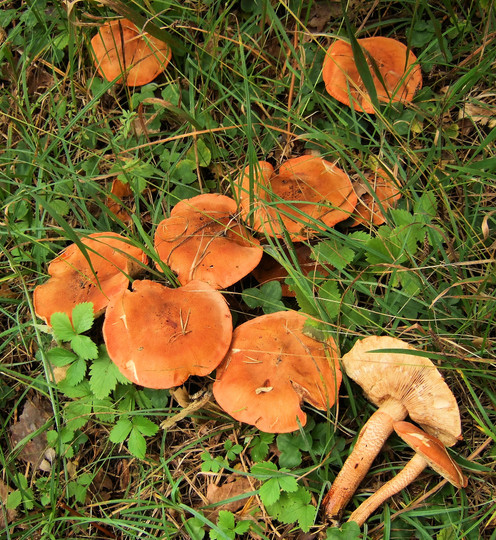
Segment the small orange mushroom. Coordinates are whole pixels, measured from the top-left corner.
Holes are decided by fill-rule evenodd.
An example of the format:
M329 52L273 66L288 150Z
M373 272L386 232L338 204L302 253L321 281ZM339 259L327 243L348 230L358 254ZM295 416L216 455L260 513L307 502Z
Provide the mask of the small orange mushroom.
M269 254L264 253L259 265L251 273L259 283L262 284L272 281L278 281L281 283L282 295L286 297L295 297L295 292L291 290L289 286L284 281L289 275L287 270ZM298 243L293 245L293 249L299 268L305 277L314 272L318 272L325 276L329 276L329 271L311 257L312 249L309 245L302 243ZM285 256L289 257L289 254Z
M128 287L130 277L136 276L148 259L142 250L132 245L124 236L111 232L100 232L81 239L81 243L85 248L83 253L77 244L71 244L49 264L48 272L51 277L43 284L36 287L33 294L35 313L48 324L53 313L64 312L70 317L74 306L83 302L92 302L95 316L102 314L111 298Z
M383 224L386 220L383 212L394 206L397 201L401 198L401 192L397 183L389 177L387 173L380 168L376 173L367 176L368 186L364 183L354 187L358 196L358 203L354 211L352 227L367 223L371 223L377 226ZM373 190L374 194L369 191Z
M247 166L236 182L235 188L240 202L242 217L248 223L252 217L255 230L277 237L282 237L285 231L289 233L293 241L303 241L328 227L333 227L338 223L348 218L356 205L357 198L348 175L335 165L319 157L306 155L284 161L277 173L269 162L261 161L254 167ZM253 180L253 196L250 201L250 175Z
M417 90L422 87L422 78L421 69L414 54L402 43L394 39L385 37L372 37L357 40L363 51L373 79L379 102L408 102L412 100ZM338 39L332 43L327 52L323 66L323 78L327 92L334 98L358 111L374 114L375 110L357 68L351 45L345 41ZM380 79L376 73L376 69L380 72Z
M442 441L436 437L427 433L409 422L401 421L393 423L394 431L416 452L414 456L399 473L383 485L372 495L367 499L351 514L349 521L353 521L361 526L375 510L389 498L403 489L416 479L421 472L428 466L432 468L457 488L466 487L467 481L460 468L447 451Z
M227 304L222 294L204 282L194 280L181 288L170 288L149 280L136 280L133 284L133 291L126 290L112 299L108 306L103 327L103 333L109 356L124 376L140 386L158 389L169 388L183 384L190 375L205 376L215 369L225 356L232 338L232 318Z
M172 54L170 47L165 43L145 32L140 31L130 20L120 19L107 22L100 27L97 34L91 39L91 48L96 67L100 75L108 81L116 80L117 84L123 82L128 86L142 86L152 81L165 69L171 58Z
M258 317L240 325L235 329L229 352L217 371L217 377L213 387L214 396L220 407L238 421L250 424L265 432L280 433L295 431L306 423L306 415L301 409L301 403L305 400L318 409L325 410L333 405L336 399L341 381L337 346L330 336L326 342L315 341L303 332L304 325L308 317L298 312L284 311Z
M133 191L128 183L124 183L117 178L113 180L111 188L111 194L115 197L107 196L105 203L110 212L117 218L121 220L124 224L129 225L132 223L132 218L125 208L123 201L133 195ZM118 201L114 200L118 198Z
M180 201L172 210L170 216L159 224L156 231L154 243L159 256L178 276L179 282L183 285L194 279L205 281L217 289L225 288L237 282L251 272L258 264L264 252L259 241L251 236L243 225L237 222L237 204L232 198L218 194L205 194Z

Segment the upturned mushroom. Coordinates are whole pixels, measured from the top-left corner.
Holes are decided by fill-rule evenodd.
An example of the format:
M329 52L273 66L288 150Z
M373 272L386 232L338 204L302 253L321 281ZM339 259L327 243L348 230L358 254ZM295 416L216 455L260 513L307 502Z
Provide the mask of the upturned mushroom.
M247 222L253 224L254 229L270 236L281 237L287 232L293 241L303 241L328 228L333 227L350 216L357 203L357 198L348 175L337 166L319 157L305 155L285 161L276 172L270 163L263 161L259 162L253 167L247 166L235 183L235 190L240 203L242 217Z
M194 279L205 281L217 289L223 289L237 282L251 272L259 263L263 253L259 240L251 236L245 227L237 221L237 204L232 198L218 194L205 194L180 201L172 210L169 217L162 221L157 227L154 243L159 256L178 276L178 280L183 285Z
M81 240L83 250L75 243L68 246L48 266L49 279L43 284L36 287L33 294L33 301L36 315L48 324L53 313L62 311L71 317L72 309L78 304L84 302L92 302L95 316L101 315L112 297L120 293L128 287L130 277L136 276L148 259L142 250L134 246L124 236L111 232L92 233Z
M128 86L142 86L152 81L165 69L171 58L172 54L170 47L164 42L145 32L139 30L134 23L127 19L120 19L107 22L99 27L98 33L91 39L91 49L96 67L100 75L108 81L124 82Z
M422 85L422 78L421 69L414 54L402 43L394 39L385 37L372 37L357 40L362 49L370 71L376 91L378 100L382 102L408 102L412 100L416 92ZM326 90L329 94L340 102L352 107L358 111L374 114L375 110L368 92L359 73L351 45L343 40L337 39L331 45L327 51L323 66L323 78Z
M182 287L170 288L149 280L136 280L133 284L133 291L127 290L112 299L108 306L103 327L103 336L110 357L122 374L135 383L148 388L165 389L180 385L186 381L190 375L204 376L212 372L223 359L229 347L232 336L232 321L231 314L223 295L206 283L194 280Z
M460 468L451 457L442 441L438 438L425 432L409 422L400 421L393 424L395 432L416 452L414 456L396 476L384 484L372 495L367 499L351 514L349 521L354 521L361 526L375 510L389 498L399 492L416 479L428 465L457 488L466 487L467 481Z
M332 485L323 502L326 515L331 521L337 519L363 479L387 438L392 434L394 422L404 420L408 415L429 433L442 439L445 444L452 445L461 437L461 425L459 412L455 397L432 362L428 358L415 354L416 349L400 339L387 336L371 336L356 342L352 349L342 357L342 364L348 376L360 385L369 401L379 406L378 410L373 413L360 432L352 452L347 459Z
M301 408L302 401L306 401L318 409L325 410L335 403L341 381L337 346L330 336L326 342L319 342L306 335L303 330L307 317L299 312L284 311L258 317L240 325L235 330L228 354L217 370L217 376L213 388L214 397L221 408L238 421L254 425L263 432L284 433L294 431L306 424L306 415Z

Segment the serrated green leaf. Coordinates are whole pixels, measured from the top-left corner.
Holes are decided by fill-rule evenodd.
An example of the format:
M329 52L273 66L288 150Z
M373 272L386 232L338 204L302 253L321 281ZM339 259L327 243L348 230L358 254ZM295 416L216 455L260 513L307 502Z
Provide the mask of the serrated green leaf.
M251 468L251 473L261 479L274 476L274 473L278 473L278 469L276 464L271 462L265 461L266 462L255 463Z
M336 320L339 315L341 307L341 293L338 286L337 282L332 280L328 280L319 288L319 296L323 304L323 306L330 320L332 321Z
M269 445L274 441L275 435L271 433L260 432L260 435L254 438L250 445L250 453L251 457L254 462L259 462L263 460L267 457L269 450Z
M183 159L178 163L173 171L172 175L176 179L182 184L191 184L197 180L196 169L196 165L195 161L188 159Z
M335 527L329 528L326 531L326 540L358 540L361 536L361 531L359 525L355 522L352 521L345 523L339 528Z
M128 449L130 453L139 459L144 459L146 452L146 441L142 434L140 433L138 429L133 427L130 433L128 441Z
M100 347L99 357L95 360L94 360L90 368L90 377L89 381L91 390L96 397L101 399L109 396L110 392L115 389L118 382L123 383L128 383L129 381L123 376L114 362L110 359L104 347Z
M128 418L122 417L117 422L111 430L109 436L109 440L114 443L120 443L124 442L130 433L133 427L132 422Z
M74 353L69 350L62 347L56 347L47 351L47 356L50 363L57 367L62 367L67 365L73 362L77 357Z
M114 403L108 398L99 399L94 397L92 400L92 407L95 417L102 421L113 422L115 414Z
M74 431L83 427L90 419L92 410L92 401L88 398L81 398L81 399L68 403L64 409L64 416L69 430Z
M10 493L7 497L6 506L6 508L10 510L14 510L21 504L22 500L22 495L20 491L19 490L15 490Z
M86 302L85 303L81 303L75 306L72 311L72 322L75 332L79 334L83 333L87 331L92 327L94 319L93 302Z
M159 428L160 427L147 418L143 416L135 416L132 420L133 426L140 431L141 434L145 436L152 436L156 434Z
M415 202L413 210L414 216L418 219L419 216L425 216L431 219L425 220L423 221L428 222L437 215L437 200L435 195L433 191L424 191L419 200Z
M278 478L271 478L262 484L259 490L259 495L264 505L267 506L275 503L279 499L281 491L279 484Z
M191 160L195 163L198 159L198 165L202 167L208 167L211 161L211 152L202 139L197 139L196 144L196 152L194 146L191 147L186 154L187 159Z
M64 379L58 383L57 387L63 394L72 399L87 397L90 397L92 394L88 381L85 380L75 386L74 386L69 382L65 379Z
M71 347L75 353L86 360L94 359L98 358L98 348L96 344L92 341L90 337L81 335L75 335L71 340Z
M301 507L298 514L298 523L303 532L307 533L315 522L316 515L317 511L317 508L310 504L308 504Z
M268 513L284 523L292 523L298 521L301 528L309 528L313 523L316 513L316 508L309 504L311 499L310 493L303 487L299 486L297 490L289 493L285 492L282 493L279 500L275 503L266 507Z
M225 530L233 530L235 525L235 520L234 516L231 512L223 510L220 510L219 512L217 525L222 529Z
M69 366L67 370L66 375L64 380L70 385L74 387L80 383L83 379L86 373L86 362L83 358L79 357Z
M287 492L296 492L298 489L298 484L296 478L288 475L289 476L282 476L278 478L279 484L280 487L282 491Z
M332 266L341 271L351 263L356 255L354 250L337 239L331 238L333 239L328 239L317 244L312 248L312 258L321 263L327 263Z
M247 532L250 528L252 522L249 520L242 520L237 523L235 529L234 527L234 531L237 535L241 535Z
M69 316L66 313L58 312L53 314L50 319L50 324L52 328L55 338L59 341L70 341L77 335L72 326Z

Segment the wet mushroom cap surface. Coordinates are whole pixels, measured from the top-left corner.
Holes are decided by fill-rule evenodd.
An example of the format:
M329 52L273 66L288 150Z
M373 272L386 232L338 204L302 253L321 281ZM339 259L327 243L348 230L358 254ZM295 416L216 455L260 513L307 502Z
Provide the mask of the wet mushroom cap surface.
M422 76L421 69L414 54L402 43L394 39L385 37L371 37L357 40L362 48L376 89L378 100L382 102L407 102L412 100L417 90L422 87ZM351 106L356 110L373 114L375 111L357 68L350 43L338 39L332 43L327 52L323 66L323 78L327 92L333 97L342 103ZM376 73L375 65L381 74L382 82Z
M247 166L236 182L235 188L239 199L243 219L249 223L253 222L253 226L257 231L280 238L286 230L294 241L302 241L348 218L355 207L357 198L348 175L337 166L319 157L305 155L285 161L276 172L269 162L260 162L252 168ZM254 184L250 200L250 183Z
M232 198L218 194L205 194L181 201L172 210L170 216L160 223L155 234L155 247L161 260L171 268L178 276L179 282L183 285L194 279L205 281L217 289L223 289L237 282L251 272L259 263L263 253L259 240L251 236L245 227L237 221L237 204Z
M265 432L280 433L295 431L306 423L306 415L301 408L303 400L323 411L334 404L341 381L337 347L332 337L325 344L303 334L303 329L308 316L292 311L284 311L258 317L241 325L235 329L229 353L218 369L213 391L218 404L236 420L250 424Z
M213 371L225 356L232 338L232 321L231 314L222 294L203 282L195 280L180 288L170 288L149 280L136 280L133 284L133 291L127 290L112 300L108 306L103 327L103 333L109 356L123 374L134 383L150 388L170 388L182 384L191 375L205 376Z
M107 22L100 27L97 34L91 39L91 48L95 64L100 75L107 80L111 81L117 78L116 83L124 82L129 86L142 86L152 81L165 69L171 58L172 54L170 47L165 43L145 32L140 31L130 20L120 19Z
M83 302L92 302L95 316L102 314L110 299L127 288L129 283L129 277L135 276L148 259L142 250L132 245L125 237L113 232L92 233L81 240L84 253L76 243L70 245L48 265L49 278L44 284L37 286L33 294L33 300L36 314L47 323L54 312L65 312L70 318L73 307Z
M461 435L461 424L458 406L454 396L434 364L428 358L415 354L416 349L402 340L387 336L370 336L356 342L352 349L342 357L342 364L348 376L360 385L369 400L379 406L386 401L395 400L403 404L411 418L429 433L439 438L447 446L454 445Z

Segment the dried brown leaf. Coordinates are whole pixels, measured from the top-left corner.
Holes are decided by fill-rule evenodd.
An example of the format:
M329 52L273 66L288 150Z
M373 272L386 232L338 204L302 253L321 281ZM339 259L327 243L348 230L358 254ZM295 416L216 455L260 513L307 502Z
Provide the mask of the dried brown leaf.
M16 518L17 513L15 509L8 509L4 511L6 504L8 496L13 490L9 487L0 479L0 500L2 507L0 514L0 530L5 529L6 525L11 522ZM4 520L6 516L7 520Z
M247 477L231 474L225 483L221 486L210 484L207 489L207 493L206 497L209 505L214 504L221 503L226 500L233 498L253 490L253 487ZM220 510L224 510L232 512L236 512L245 506L247 499L245 498L236 501L220 504L214 508L205 510L210 519L216 519Z
M26 401L23 411L16 422L11 426L10 431L12 446L16 446L21 441L31 435L43 426L52 416L52 411L49 402L40 398L36 397L32 400ZM43 432L36 435L32 438L24 445L19 453L18 457L24 461L44 471L49 471L55 454L53 449L48 447L46 433Z

